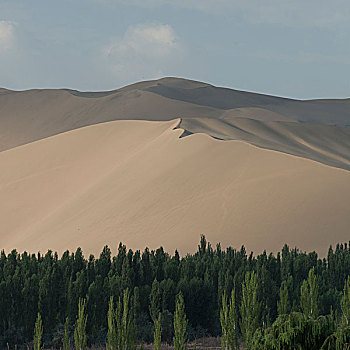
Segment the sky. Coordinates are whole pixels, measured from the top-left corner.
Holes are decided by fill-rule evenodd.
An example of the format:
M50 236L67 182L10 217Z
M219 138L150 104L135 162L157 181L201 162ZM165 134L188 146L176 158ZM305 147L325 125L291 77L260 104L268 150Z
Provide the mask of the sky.
M34 88L69 88L85 91L112 90L137 81L172 76L187 78L236 89L301 99L318 98L339 98L350 97L350 0L85 0L0 0L0 87L18 90Z

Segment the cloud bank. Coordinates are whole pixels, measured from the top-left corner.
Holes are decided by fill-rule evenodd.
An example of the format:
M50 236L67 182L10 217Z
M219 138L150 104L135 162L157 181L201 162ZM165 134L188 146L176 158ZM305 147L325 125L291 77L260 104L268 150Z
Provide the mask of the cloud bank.
M104 48L104 55L109 65L111 65L115 73L121 78L128 78L133 77L133 79L154 78L169 73L178 60L181 60L183 53L183 49L178 40L174 29L168 24L149 23L134 25L129 27L122 38L117 38L113 40L111 44Z

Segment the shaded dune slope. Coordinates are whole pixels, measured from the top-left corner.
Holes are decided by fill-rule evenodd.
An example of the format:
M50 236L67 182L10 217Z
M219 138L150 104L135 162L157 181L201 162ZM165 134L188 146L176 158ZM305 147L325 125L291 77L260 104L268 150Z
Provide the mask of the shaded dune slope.
M50 249L65 250L82 246L85 252L98 253L106 243L115 248L120 240L137 250L146 244L153 249L161 245L170 250L178 247L183 254L196 245L200 234L205 233L210 241L238 247L242 244L256 252L266 249L276 251L285 243L305 249L316 249L324 255L330 243L349 240L350 172L321 164L310 160L260 148L238 141L220 141L200 133L181 138L180 119L166 122L136 121L113 121L70 131L0 153L0 246L8 250L12 248L33 251Z
M262 120L239 117L231 118L224 117L219 119L209 118L194 118L184 119L181 124L182 127L194 133L202 132L222 140L240 140L248 142L259 147L270 149L315 160L328 165L345 169L350 170L350 128L319 124L312 124L271 120Z

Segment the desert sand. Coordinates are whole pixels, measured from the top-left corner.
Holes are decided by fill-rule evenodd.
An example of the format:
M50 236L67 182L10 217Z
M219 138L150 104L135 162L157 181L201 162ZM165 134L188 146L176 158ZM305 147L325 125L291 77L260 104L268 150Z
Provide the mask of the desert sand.
M34 108L28 118L38 125L38 134L33 133L31 138L42 138L32 143L25 136L25 126L11 139L9 128L1 129L4 149L0 154L0 247L8 251L13 248L35 252L50 249L60 251L82 247L85 253L99 253L106 243L115 251L120 241L135 249L163 247L171 252L177 247L182 254L195 250L201 234L205 234L209 241L239 248L242 244L257 253L263 250L278 251L285 243L306 250L317 250L321 255L325 254L330 244L349 240L350 172L339 167L331 166L303 157L259 147L247 142L238 140L219 140L200 132L181 138L185 131L181 127L186 118L167 121L110 121L63 132L64 126L53 136L42 139L44 127L34 118ZM287 143L293 139L308 148L312 148L302 140L308 137L322 143L311 133L293 129L298 122L287 122L292 127L275 130L268 124L286 122L256 119L246 119L250 123L260 123L255 134L268 140L264 130L273 129L283 147L293 147ZM329 157L345 164L348 160L343 153L349 152L348 141L345 136L334 148L340 147L337 154L332 148L312 149L322 155L328 149ZM205 127L224 133L231 128L238 130L238 124L223 130L204 119L203 124L196 126L198 131ZM58 116L50 113L51 104L47 104L48 120ZM53 103L58 99L57 92L44 92L52 95ZM69 99L82 98L63 91ZM329 125L318 125L326 128L325 134L330 137ZM17 143L27 140L23 146L9 147ZM6 107L10 112L16 108L14 104ZM1 116L1 122L13 122ZM107 99L114 95L110 94L99 98ZM241 116L235 123L244 123Z
M82 92L64 89L58 90L36 90L20 91L0 90L0 151L5 150L85 126L116 120L150 120L163 121L181 118L180 127L185 129L187 134L202 132L214 137L229 140L242 140L257 146L308 158L332 166L350 170L350 100L319 100L301 101L217 87L204 83L175 78L164 78L159 80L140 82L115 91L99 92Z

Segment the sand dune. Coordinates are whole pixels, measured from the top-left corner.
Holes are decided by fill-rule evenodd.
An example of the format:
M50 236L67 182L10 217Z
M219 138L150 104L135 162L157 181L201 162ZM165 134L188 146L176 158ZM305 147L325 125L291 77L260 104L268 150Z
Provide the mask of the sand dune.
M186 134L200 132L227 140L242 140L258 146L312 159L332 166L349 169L350 150L348 146L350 118L350 105L348 100L323 100L301 101L217 87L204 83L174 78L164 78L159 80L140 82L115 91L99 92L82 92L64 89L60 90L32 90L19 92L7 90L0 90L0 151L6 150L64 132L86 126L116 120L149 120L164 121L181 117L181 127L186 129Z
M259 147L275 150L315 160L328 165L345 169L350 170L350 127L340 127L329 125L288 122L274 120L272 121L267 118L249 118L237 117L233 118L229 117L223 117L221 118L189 118L182 121L181 126L187 130L191 130L192 133L202 132L223 140L240 140L248 142Z
M170 120L180 116L184 117L207 116L219 116L221 111L210 108L194 105L184 102L171 100L146 91L135 90L115 93L100 97L81 97L64 90L31 90L22 92L11 92L0 96L0 151L8 149L77 128L103 122L121 119L166 120Z
M266 249L276 251L285 243L305 249L316 249L323 255L329 244L349 240L350 172L321 164L317 162L279 152L259 148L242 141L220 141L200 133L181 138L182 129L176 129L179 119L165 122L137 121L115 121L77 129L5 151L0 152L0 246L8 251L13 248L32 251L51 249L62 251L80 246L87 252L98 253L106 243L115 249L120 240L132 248L142 249L146 244L152 248L162 245L167 249L179 248L182 253L195 248L200 234L205 234L210 241L238 247L242 244L256 252Z
M350 100L319 100L301 101L217 87L205 83L175 78L140 82L114 91L98 92L81 92L67 89L15 91L0 88L0 247L8 250L14 248L33 251L51 249L62 251L82 246L86 252L98 253L105 244L115 247L121 240L133 248L164 246L171 250L177 247L184 253L196 246L200 234L205 233L210 241L238 247L243 244L256 252L266 249L276 251L285 243L305 249L318 249L323 255L329 244L348 240L350 192Z

